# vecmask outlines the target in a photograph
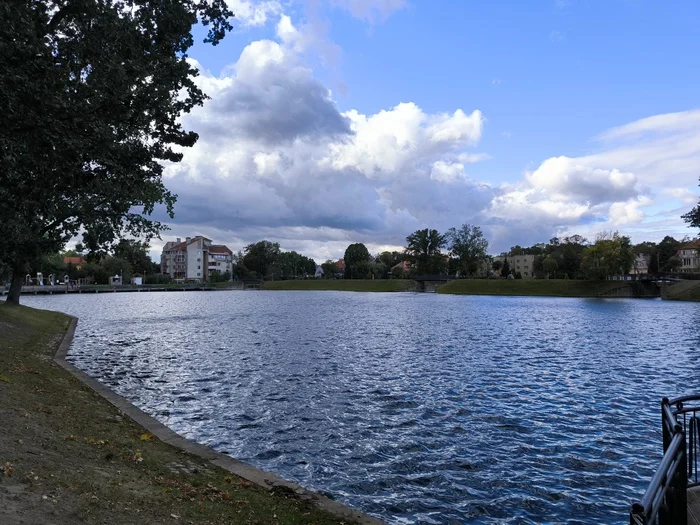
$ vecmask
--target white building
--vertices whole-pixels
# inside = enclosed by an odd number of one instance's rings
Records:
[[[231,275],[230,279],[232,279],[233,265],[233,253],[226,245],[210,245],[209,250],[208,269],[210,274],[215,271],[222,275],[227,272]]]
[[[177,281],[207,281],[209,272],[208,265],[211,240],[202,236],[197,236],[192,238],[187,237],[183,243],[179,237],[175,242],[169,241],[164,247],[161,256],[161,273],[169,276]]]
[[[630,272],[633,275],[644,275],[648,274],[651,257],[649,254],[637,253],[635,257],[632,268]]]
[[[493,261],[500,261],[504,263],[507,258],[511,274],[512,272],[515,276],[519,271],[523,279],[534,278],[534,265],[535,255],[517,255],[513,256],[509,255],[507,256],[497,256],[493,257]]]
[[[687,244],[682,246],[675,255],[681,260],[681,265],[678,270],[681,272],[694,273],[700,273],[700,240],[697,239]]]

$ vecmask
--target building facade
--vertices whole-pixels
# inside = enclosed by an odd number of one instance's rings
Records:
[[[638,253],[635,256],[630,274],[635,275],[644,275],[648,274],[651,257],[649,254]]]
[[[493,261],[499,261],[504,262],[507,258],[510,268],[510,272],[515,275],[519,271],[523,279],[534,278],[534,265],[535,255],[520,255],[510,256],[512,255],[504,256],[502,255],[493,257]]]
[[[232,280],[233,264],[233,253],[226,245],[214,245],[212,244],[209,249],[208,262],[208,266],[209,274],[214,271],[215,271],[222,275],[228,272]]]
[[[166,243],[161,254],[161,273],[169,276],[176,281],[182,282],[187,281],[204,281],[208,280],[209,272],[209,250],[211,246],[211,240],[202,236],[187,237],[183,243],[179,237],[175,242],[171,241]]]
[[[681,266],[677,269],[681,272],[694,273],[700,273],[700,240],[694,240],[687,244],[682,246],[678,251],[675,256],[679,258],[681,262]]]

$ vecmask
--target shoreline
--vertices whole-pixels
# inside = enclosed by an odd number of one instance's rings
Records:
[[[138,522],[160,524],[177,522],[216,525],[222,522],[339,525],[346,523],[381,525],[382,521],[322,495],[181,436],[66,360],[79,319],[59,312],[9,306],[0,302],[0,394],[5,401],[0,409],[6,428],[0,440],[0,523],[11,523],[68,525],[76,522],[127,525]]]
[[[384,525],[381,521],[318,493],[304,488],[273,473],[262,470],[182,436],[137,407],[125,398],[116,393],[66,360],[78,322],[78,318],[70,316],[71,321],[53,359],[61,367],[94,391],[141,427],[162,441],[176,448],[200,458],[214,465],[222,468],[270,492],[280,488],[291,491],[300,499],[311,503],[322,510],[331,513],[339,518],[363,525]]]

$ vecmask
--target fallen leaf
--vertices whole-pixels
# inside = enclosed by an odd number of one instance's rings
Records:
[[[5,476],[10,477],[13,475],[15,468],[14,470],[14,465],[8,462],[7,462],[2,466],[0,466],[0,471],[2,471],[3,472]]]
[[[4,376],[5,375],[0,375],[0,381],[10,384],[8,383],[12,383],[11,382],[8,377]]]
[[[140,440],[143,441],[149,441],[153,439],[153,435],[149,433],[145,433],[140,435]]]

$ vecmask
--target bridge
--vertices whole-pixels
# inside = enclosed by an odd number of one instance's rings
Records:
[[[412,279],[417,282],[419,286],[419,290],[422,292],[435,292],[439,286],[457,278],[456,276],[432,274],[424,274],[420,275],[417,275]]]

